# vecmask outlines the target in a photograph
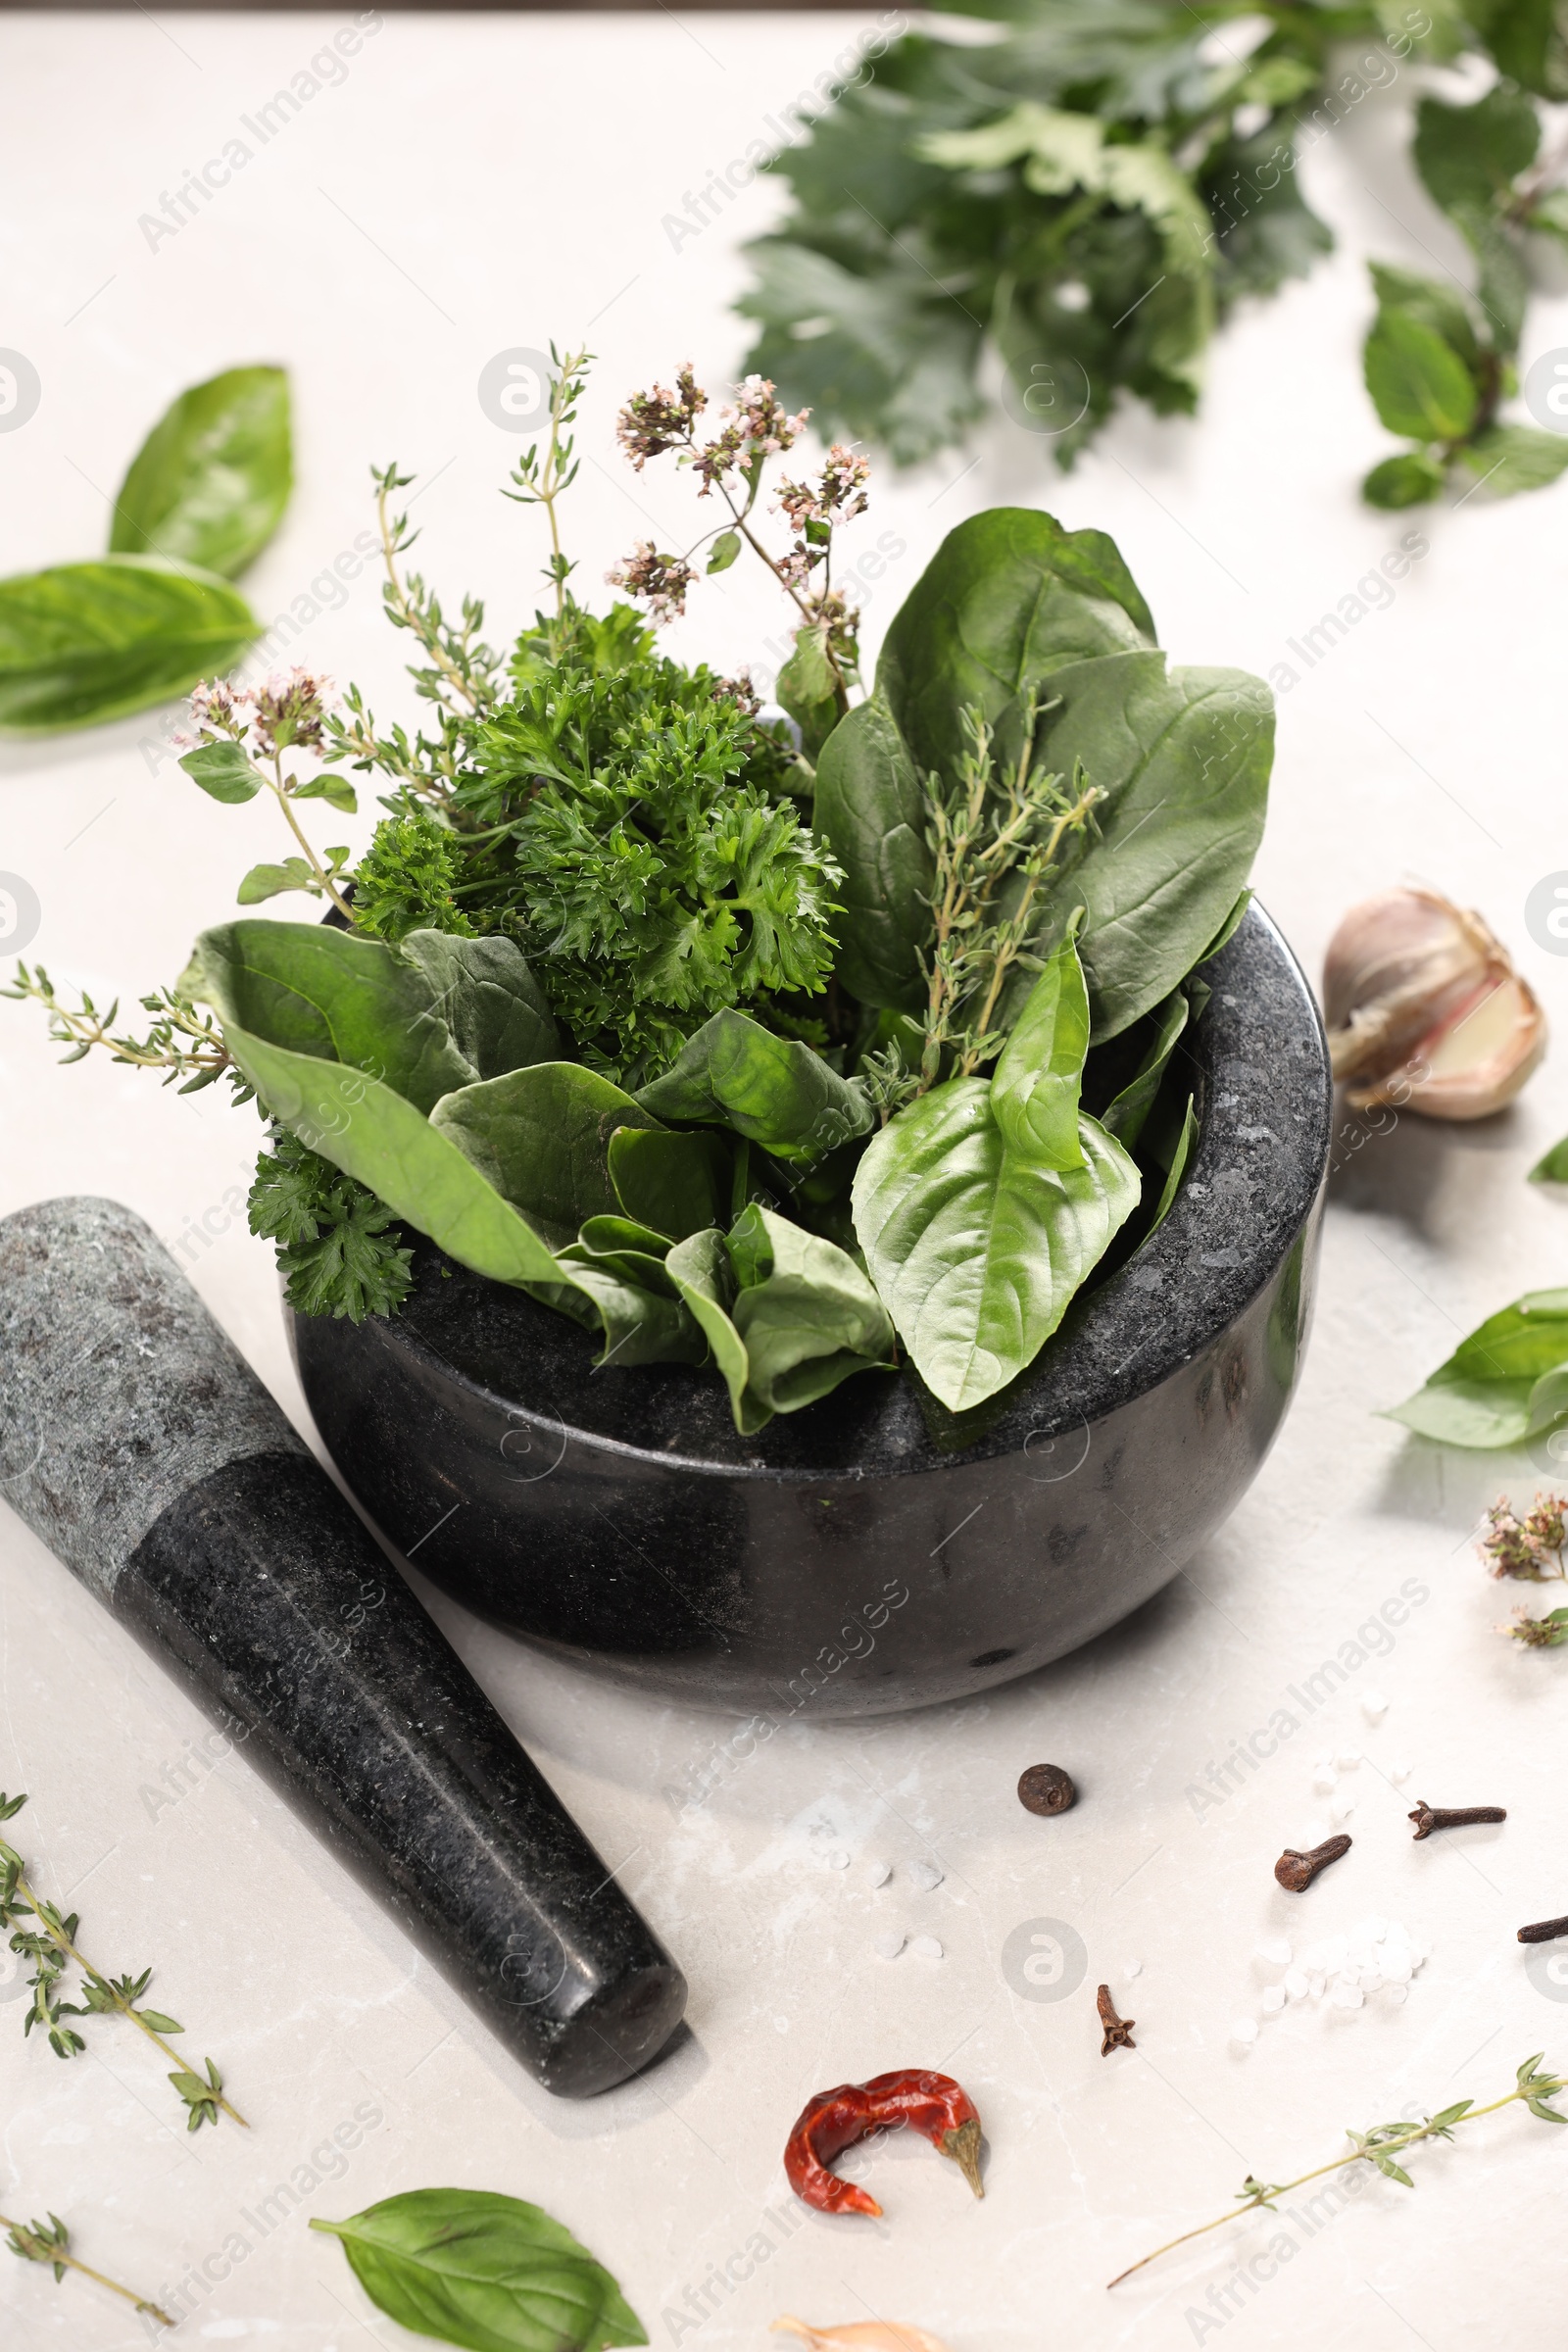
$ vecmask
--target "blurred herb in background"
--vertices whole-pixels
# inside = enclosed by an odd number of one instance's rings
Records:
[[[1551,480],[1568,459],[1568,441],[1497,420],[1525,313],[1525,250],[1532,233],[1568,239],[1568,195],[1542,162],[1538,100],[1568,97],[1568,50],[1541,0],[1326,7],[1291,0],[1263,9],[1228,0],[955,0],[902,39],[771,166],[792,184],[794,211],[751,250],[757,276],[738,307],[761,328],[749,364],[776,379],[786,400],[811,403],[823,428],[867,437],[913,464],[961,439],[988,406],[982,384],[1000,363],[1003,404],[1068,466],[1128,391],[1162,415],[1195,413],[1209,337],[1237,301],[1305,274],[1333,238],[1299,192],[1298,160],[1407,62],[1489,58],[1501,78],[1475,106],[1423,101],[1414,147],[1416,170],[1477,255],[1476,294],[1385,270],[1366,370],[1381,416],[1419,446],[1375,470],[1364,489],[1372,504],[1407,506],[1436,495],[1456,463],[1504,492]]]

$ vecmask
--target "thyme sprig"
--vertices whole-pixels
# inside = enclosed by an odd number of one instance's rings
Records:
[[[918,1094],[926,1093],[947,1068],[969,1077],[1001,1050],[1005,1034],[992,1027],[1006,980],[1013,969],[1037,966],[1027,945],[1039,886],[1055,865],[1067,835],[1082,831],[1102,795],[1076,764],[1070,785],[1034,762],[1039,714],[1032,701],[1026,709],[1019,755],[998,774],[993,730],[972,708],[962,714],[968,744],[954,780],[933,772],[926,779],[927,836],[936,863],[933,946],[922,958],[928,984]]]
[[[159,2306],[67,2252],[70,2234],[67,2225],[51,2212],[46,2222],[20,2223],[0,2214],[0,2229],[8,2232],[5,2242],[15,2256],[52,2267],[57,2282],[63,2279],[68,2269],[78,2273],[119,2297],[131,2303],[136,2311],[172,2329],[177,2323]]]
[[[51,1039],[69,1049],[61,1057],[65,1064],[82,1059],[95,1046],[107,1049],[115,1061],[161,1072],[166,1085],[181,1079],[177,1092],[193,1094],[226,1075],[235,1089],[236,1102],[248,1102],[254,1093],[226,1051],[216,1017],[166,988],[138,1000],[154,1019],[145,1038],[112,1033],[120,1012],[118,998],[101,1013],[85,990],[74,1007],[62,1003],[45,968],[19,960],[14,984],[0,989],[0,997],[18,1001],[36,1000],[47,1011]]]
[[[220,2109],[243,2126],[246,2121],[222,2094],[222,2077],[209,2057],[205,2079],[186,2067],[165,2036],[186,2031],[178,2022],[156,2010],[136,2007],[150,1981],[152,1969],[113,1978],[92,1966],[75,1943],[80,1916],[64,1914],[35,1891],[26,1878],[24,1860],[13,1846],[0,1839],[0,1928],[11,1927],[10,1949],[33,1963],[32,1998],[24,2020],[24,2036],[39,2026],[58,2056],[67,2060],[84,2051],[86,2044],[65,2018],[119,2014],[126,2018],[175,2065],[170,2079],[188,2111],[188,2131],[195,2132],[205,2123],[217,2124]],[[61,1999],[62,1979],[72,1962],[81,1971],[80,2002]],[[10,1821],[27,1801],[26,1794],[8,1797],[0,1790],[0,1821]],[[15,1923],[31,1916],[39,1925],[24,1930]]]
[[[1398,2159],[1423,2141],[1435,2138],[1452,2139],[1456,2126],[1473,2122],[1521,2101],[1534,2116],[1556,2124],[1568,2123],[1568,2118],[1547,2102],[1568,2087],[1568,2079],[1538,2071],[1544,2053],[1536,2053],[1517,2068],[1515,2088],[1480,2108],[1466,2098],[1417,2123],[1401,2121],[1348,2134],[1351,2152],[1283,2183],[1268,2183],[1249,2175],[1232,2210],[1176,2236],[1134,2263],[1107,2283],[1111,2288],[1179,2246],[1258,2209],[1276,2210],[1279,2199],[1320,2177],[1354,2164],[1368,2163],[1387,2178],[1406,2186],[1416,2185]]]
[[[566,581],[577,565],[564,555],[556,509],[558,500],[576,480],[579,468],[573,436],[568,429],[576,420],[576,411],[594,356],[585,350],[561,356],[553,339],[549,348],[553,371],[548,388],[549,430],[542,460],[537,443],[531,444],[510,477],[518,487],[501,493],[515,503],[544,507],[551,537],[551,552],[544,574],[553,587],[558,621],[565,618]]]

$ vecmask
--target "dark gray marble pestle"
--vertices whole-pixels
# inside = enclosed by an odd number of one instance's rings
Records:
[[[539,2082],[560,2095],[586,2095],[621,2082],[658,2053],[683,2015],[684,1978],[438,1631],[144,1222],[112,1200],[69,1198],[0,1219],[0,1492],[40,1539],[187,1686],[299,1813],[392,1912]]]

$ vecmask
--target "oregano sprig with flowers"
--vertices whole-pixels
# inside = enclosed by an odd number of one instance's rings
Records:
[[[1477,1550],[1494,1578],[1538,1582],[1568,1580],[1568,1497],[1538,1491],[1533,1508],[1520,1518],[1505,1494],[1484,1514],[1485,1532],[1478,1542]],[[1526,1646],[1544,1647],[1568,1644],[1568,1606],[1534,1617],[1522,1605],[1496,1630]]]
[[[624,404],[618,434],[635,467],[673,452],[724,517],[679,556],[646,542],[610,574],[632,597],[597,613],[578,601],[562,516],[588,357],[553,352],[547,431],[521,459],[504,495],[547,514],[546,606],[497,654],[475,598],[454,619],[406,558],[414,543],[395,465],[374,469],[389,619],[414,637],[421,726],[382,728],[353,687],[339,709],[314,672],[200,692],[186,772],[220,799],[271,792],[294,838],[290,858],[247,875],[239,899],[297,892],[327,906],[324,924],[240,919],[204,932],[167,1003],[218,1027],[220,1048],[173,1019],[164,1052],[209,1081],[219,1051],[272,1124],[251,1199],[252,1228],[277,1242],[291,1303],[303,1314],[389,1314],[449,1256],[569,1316],[601,1337],[600,1364],[710,1363],[745,1432],[906,1354],[939,1406],[965,1412],[1025,1371],[1115,1240],[1125,1258],[1167,1213],[1198,1126],[1180,1040],[1207,998],[1200,972],[1241,920],[1264,808],[1272,734],[1266,690],[1239,671],[1168,669],[1145,603],[1111,540],[1023,509],[978,514],[950,534],[891,624],[872,692],[859,697],[858,618],[832,578],[837,540],[867,509],[868,465],[847,447],[775,479],[808,422],[749,377],[704,437],[708,399],[689,366]],[[751,548],[790,602],[797,629],[770,715],[748,680],[669,658],[655,629],[685,612],[704,545],[713,573]],[[308,801],[350,806],[344,768],[377,778],[384,814],[359,862],[310,840]],[[763,520],[768,499],[791,534],[781,548]]]
[[[170,2080],[187,2109],[189,2132],[217,2122],[220,2110],[243,2126],[245,2120],[223,2095],[221,2075],[209,2057],[205,2077],[186,2067],[165,2036],[186,2031],[177,2021],[148,2007],[138,2006],[154,1972],[112,1977],[94,1968],[77,1946],[78,1914],[66,1915],[32,1888],[22,1854],[0,1839],[0,1927],[11,1927],[10,1949],[33,1964],[32,1998],[23,2020],[24,2036],[39,2026],[57,2056],[68,2061],[87,2047],[80,2034],[64,2021],[71,2017],[119,2015],[128,2020],[176,2067]],[[62,2000],[62,1982],[72,1964],[81,1970],[80,2002]],[[25,1794],[10,1798],[0,1790],[0,1822],[11,1820],[27,1801]],[[38,1924],[29,1930],[17,1924],[29,1917]]]

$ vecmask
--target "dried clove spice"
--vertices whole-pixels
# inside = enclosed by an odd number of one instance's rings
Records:
[[[1506,1809],[1495,1806],[1482,1806],[1458,1809],[1430,1807],[1425,1800],[1418,1800],[1417,1807],[1406,1816],[1416,1825],[1414,1836],[1416,1841],[1422,1840],[1435,1831],[1486,1823],[1499,1823],[1507,1820]]]
[[[1108,1984],[1102,1984],[1098,1988],[1097,2005],[1103,2031],[1101,2055],[1105,2058],[1116,2048],[1136,2049],[1131,2033],[1136,2020],[1123,2020],[1117,2015]]]
[[[1076,1788],[1070,1776],[1060,1768],[1048,1764],[1039,1764],[1026,1769],[1019,1779],[1017,1792],[1020,1803],[1034,1814],[1050,1816],[1065,1812],[1075,1804],[1077,1797]]]
[[[1517,1933],[1517,1940],[1522,1943],[1538,1943],[1555,1939],[1568,1935],[1568,1915],[1522,1927]]]
[[[1274,1875],[1278,1884],[1288,1891],[1303,1892],[1320,1870],[1340,1858],[1350,1849],[1352,1841],[1349,1836],[1342,1834],[1331,1838],[1310,1850],[1286,1849],[1275,1864]]]

